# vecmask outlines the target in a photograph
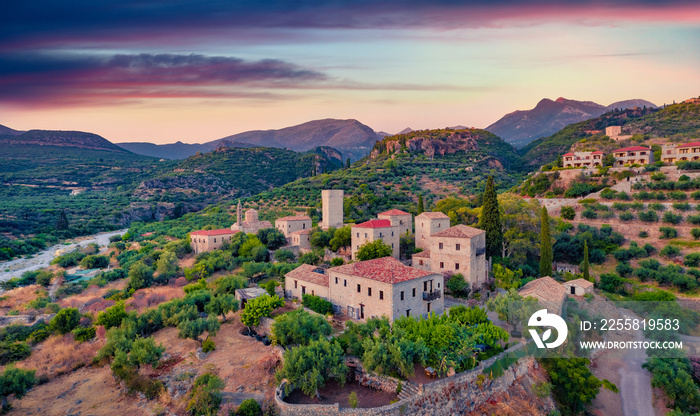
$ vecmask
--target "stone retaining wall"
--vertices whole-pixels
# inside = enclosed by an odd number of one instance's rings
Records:
[[[37,324],[41,322],[48,324],[51,319],[56,315],[54,314],[43,314],[38,316],[28,315],[4,316],[0,316],[0,327],[8,326],[13,324],[28,325],[32,326]]]
[[[492,365],[495,361],[524,347],[524,344],[519,344],[503,353],[478,364],[474,369],[424,385],[419,385],[419,394],[389,405],[376,408],[363,409],[341,408],[338,403],[327,405],[313,405],[291,404],[284,401],[285,394],[286,380],[276,389],[275,400],[282,416],[331,415],[346,415],[350,416],[371,415],[390,415],[415,416],[422,415],[451,416],[472,411],[490,397],[496,394],[504,392],[519,379],[539,365],[533,357],[524,357],[504,371],[503,375],[492,380],[489,376],[483,374],[484,369]]]

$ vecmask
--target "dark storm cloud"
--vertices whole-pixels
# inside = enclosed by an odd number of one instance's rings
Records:
[[[91,1],[83,0],[3,0],[0,4],[0,50],[18,47],[41,47],[63,42],[71,42],[144,41],[177,38],[181,41],[188,36],[203,37],[221,35],[222,30],[234,32],[249,29],[320,28],[384,28],[422,26],[488,25],[491,21],[509,17],[566,14],[576,14],[586,9],[594,12],[610,8],[621,18],[631,17],[626,11],[649,9],[647,15],[634,14],[633,19],[663,19],[664,11],[680,8],[697,7],[696,0],[610,0],[606,1],[498,0],[457,1],[453,0],[362,0],[358,1],[328,0],[269,1],[233,0],[121,0]],[[238,32],[234,40],[245,41],[245,35]]]
[[[319,72],[302,68],[279,60],[264,60],[248,62],[238,58],[217,56],[162,54],[125,54],[105,56],[66,54],[25,53],[0,55],[0,101],[27,102],[94,100],[114,98],[155,97],[220,97],[246,95],[234,87],[298,87],[314,82],[323,82],[327,77]]]

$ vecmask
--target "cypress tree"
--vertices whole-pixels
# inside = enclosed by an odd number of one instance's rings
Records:
[[[485,231],[486,247],[486,254],[488,257],[501,256],[503,248],[503,234],[498,202],[493,177],[489,175],[483,197],[482,210],[479,223],[479,227]]]
[[[65,230],[69,228],[69,225],[65,210],[64,208],[59,214],[59,216],[56,222],[55,228],[58,230]]]
[[[351,164],[349,156],[346,161],[345,168],[345,169],[349,169]]]
[[[549,223],[549,218],[548,213],[545,207],[542,207],[541,224],[541,239],[540,262],[540,277],[551,276],[552,272],[552,265],[553,257]]]
[[[418,206],[418,215],[419,215],[424,212],[425,208],[424,207],[424,203],[423,196],[421,195],[419,195]]]
[[[584,248],[583,261],[581,265],[581,270],[583,275],[583,279],[588,280],[590,281],[589,262],[589,252],[587,244],[587,241],[584,241]]]

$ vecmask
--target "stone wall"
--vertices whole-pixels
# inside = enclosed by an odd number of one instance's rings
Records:
[[[28,315],[4,316],[0,317],[0,327],[3,327],[14,324],[27,325],[35,325],[41,322],[48,324],[51,319],[56,315],[54,314],[43,314],[38,316]]]
[[[350,416],[369,415],[390,415],[415,416],[422,415],[449,416],[466,413],[471,411],[495,394],[503,393],[519,379],[539,366],[533,357],[524,357],[504,371],[503,375],[492,380],[489,376],[483,374],[484,370],[506,354],[511,354],[525,345],[519,344],[505,352],[482,362],[474,369],[424,385],[420,385],[418,394],[389,405],[376,408],[362,409],[340,408],[339,404],[323,405],[303,405],[291,404],[284,402],[286,381],[282,382],[275,395],[275,400],[282,416],[321,415],[346,415]]]

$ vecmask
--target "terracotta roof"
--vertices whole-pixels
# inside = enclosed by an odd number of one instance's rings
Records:
[[[471,238],[486,232],[483,230],[461,224],[460,224],[434,234],[430,237],[441,237],[464,238]]]
[[[319,285],[327,287],[329,286],[329,277],[327,273],[318,273],[313,270],[322,270],[318,266],[303,264],[295,269],[289,272],[285,276],[285,278],[290,278],[300,280]]]
[[[563,285],[562,285],[550,277],[546,276],[529,282],[519,290],[519,294],[524,297],[532,296],[542,301],[553,302],[563,302],[567,292]]]
[[[682,145],[676,146],[679,148],[692,147],[696,147],[700,146],[700,142],[690,142],[692,143],[687,143]]]
[[[275,221],[297,221],[306,220],[310,220],[312,219],[308,216],[304,215],[301,215],[297,216],[288,216],[279,218]]]
[[[595,285],[591,282],[587,280],[580,278],[563,283],[565,284],[562,285],[566,286],[570,286],[575,285],[585,288],[594,286]]]
[[[420,217],[422,216],[431,219],[450,218],[447,215],[441,212],[424,212],[421,214],[417,216]]]
[[[378,216],[402,216],[409,215],[411,214],[397,209],[392,209],[387,211],[378,214]]]
[[[563,155],[564,156],[574,156],[574,154],[570,152]]]
[[[430,258],[430,250],[425,250],[418,253],[412,255],[413,258]]]
[[[592,152],[592,154],[602,154],[605,152],[599,151],[596,151]]]
[[[298,235],[306,234],[310,234],[311,232],[311,230],[309,229],[306,229],[297,231],[290,233],[293,235],[295,235],[300,234]]]
[[[402,263],[392,257],[384,257],[382,258],[358,262],[336,267],[330,269],[330,271],[341,273],[348,275],[357,276],[386,283],[392,284],[415,279],[434,274],[433,272],[418,269],[406,266]]]
[[[620,152],[639,151],[650,151],[651,149],[640,146],[634,146],[632,147],[628,147],[615,150],[614,153]]]
[[[373,219],[375,220],[370,220],[366,222],[354,225],[354,227],[363,228],[384,228],[391,227],[391,224],[389,220],[383,219]]]
[[[208,236],[227,235],[231,235],[236,233],[237,232],[227,228],[223,229],[211,230],[202,230],[191,232],[190,235]]]

